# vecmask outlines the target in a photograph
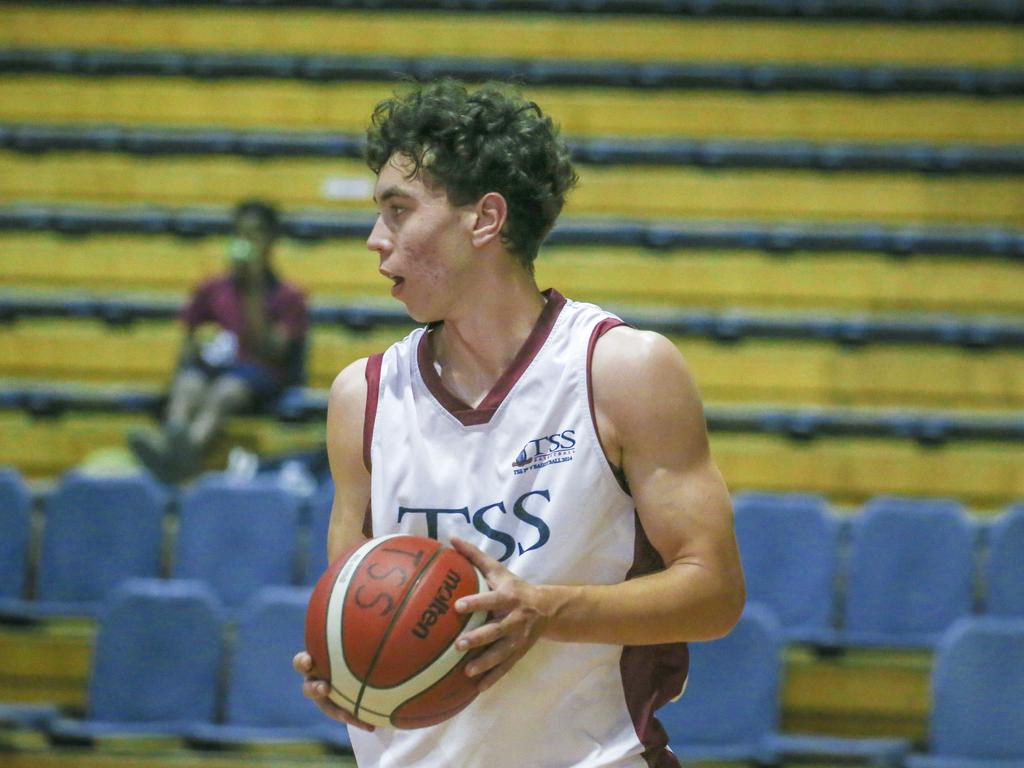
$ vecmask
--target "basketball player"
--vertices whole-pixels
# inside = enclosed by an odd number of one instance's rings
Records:
[[[337,490],[328,534],[331,558],[371,536],[402,532],[448,541],[481,569],[493,591],[458,601],[457,611],[488,611],[489,621],[458,639],[458,646],[478,651],[466,672],[478,679],[481,693],[467,709],[440,725],[418,730],[373,729],[332,705],[307,653],[297,654],[294,667],[305,676],[304,690],[328,715],[348,724],[360,768],[677,767],[653,711],[680,693],[687,673],[686,643],[726,635],[741,614],[745,594],[726,486],[710,456],[701,402],[683,359],[672,343],[657,334],[634,330],[597,307],[537,289],[532,263],[576,179],[565,145],[537,106],[495,85],[474,90],[446,81],[416,88],[378,105],[368,135],[368,162],[377,175],[374,198],[380,211],[368,241],[395,296],[423,327],[383,353],[347,366],[332,385],[328,413],[328,450]]]

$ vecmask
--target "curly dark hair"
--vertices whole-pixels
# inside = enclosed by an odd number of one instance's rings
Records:
[[[533,102],[505,84],[490,82],[472,90],[457,81],[446,79],[437,82],[413,86],[376,105],[367,134],[366,161],[376,175],[394,154],[401,154],[413,161],[410,178],[421,172],[425,182],[441,185],[453,205],[466,205],[493,191],[501,194],[508,203],[508,217],[501,237],[508,250],[530,271],[543,239],[548,235],[564,205],[566,194],[578,182],[567,148],[552,120]]]

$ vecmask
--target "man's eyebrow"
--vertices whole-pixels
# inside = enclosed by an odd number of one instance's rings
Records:
[[[392,186],[387,188],[381,193],[379,197],[375,194],[373,197],[374,202],[380,204],[394,197],[409,197],[411,193],[403,187],[397,186]]]

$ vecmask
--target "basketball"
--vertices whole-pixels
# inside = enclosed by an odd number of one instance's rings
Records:
[[[330,682],[330,700],[368,724],[406,729],[425,727],[442,722],[465,708],[475,698],[477,681],[465,675],[464,667],[470,656],[454,647],[456,638],[486,621],[486,613],[462,614],[455,612],[455,600],[488,589],[483,575],[461,554],[430,538],[407,535],[391,535],[370,540],[337,558],[319,579],[308,603],[305,630],[306,647],[314,662],[314,675]]]

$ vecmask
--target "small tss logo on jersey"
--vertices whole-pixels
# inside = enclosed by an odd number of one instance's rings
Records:
[[[520,452],[513,463],[513,472],[517,475],[546,466],[570,461],[573,459],[576,443],[574,429],[567,429],[556,433],[529,441]]]

